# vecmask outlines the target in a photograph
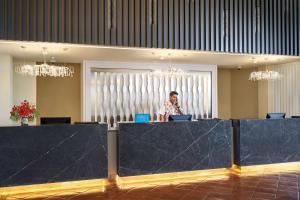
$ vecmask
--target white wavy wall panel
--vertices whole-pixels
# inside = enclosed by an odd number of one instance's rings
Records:
[[[158,120],[158,112],[160,108],[168,98],[170,91],[176,90],[179,94],[179,103],[183,108],[185,114],[192,114],[194,119],[203,118],[211,118],[212,114],[211,107],[212,95],[211,91],[212,85],[211,72],[193,72],[193,73],[180,76],[169,76],[155,75],[147,73],[117,72],[103,72],[96,71],[92,72],[91,89],[91,100],[92,112],[91,120],[101,122],[115,123],[118,121],[134,121],[135,113],[150,113],[152,122]]]
[[[300,115],[300,62],[291,63],[273,66],[268,67],[268,69],[278,71],[282,76],[280,80],[274,81],[268,81],[268,112],[284,112],[287,116]]]

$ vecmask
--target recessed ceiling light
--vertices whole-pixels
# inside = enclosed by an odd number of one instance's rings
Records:
[[[255,57],[252,57],[252,61],[255,65],[257,62],[257,61]]]
[[[56,62],[55,57],[51,57],[50,63],[51,62],[53,63]]]
[[[47,48],[45,47],[42,48],[42,53],[43,55],[47,55],[48,53]]]
[[[164,57],[162,56],[160,56],[160,60],[164,60]]]
[[[20,46],[20,47],[22,51],[26,51],[26,47],[24,46]]]

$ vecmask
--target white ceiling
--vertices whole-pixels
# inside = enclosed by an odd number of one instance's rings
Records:
[[[279,64],[297,61],[299,61],[300,57],[292,56],[263,55],[237,54],[223,53],[209,52],[185,50],[156,49],[136,48],[102,47],[104,46],[87,45],[67,44],[55,43],[33,42],[5,41],[0,41],[0,53],[4,53],[11,54],[15,59],[27,61],[43,61],[42,50],[43,46],[47,48],[48,55],[46,57],[47,62],[54,58],[56,62],[80,63],[84,60],[93,60],[112,61],[127,62],[129,61],[151,63],[152,62],[156,63],[160,62],[184,64],[211,64],[223,68],[237,68],[238,66],[245,67],[253,67],[262,66],[268,64]],[[25,46],[25,50],[20,47]]]

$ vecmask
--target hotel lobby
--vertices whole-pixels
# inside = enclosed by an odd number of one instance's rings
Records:
[[[273,199],[300,200],[300,91],[300,32],[300,0],[74,0],[0,0],[0,189],[0,200],[59,200],[63,199],[82,200],[106,199],[167,200],[266,200]]]

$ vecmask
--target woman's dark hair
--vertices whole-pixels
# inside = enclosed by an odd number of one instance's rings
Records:
[[[178,95],[179,94],[175,91],[171,91],[170,93],[170,97],[174,95]]]

